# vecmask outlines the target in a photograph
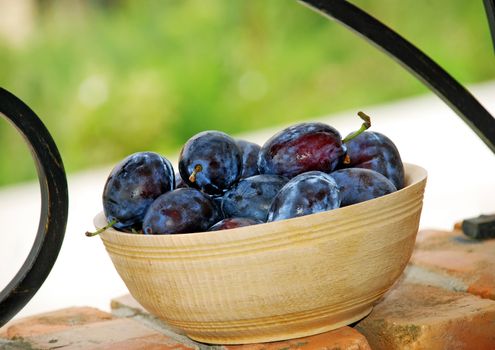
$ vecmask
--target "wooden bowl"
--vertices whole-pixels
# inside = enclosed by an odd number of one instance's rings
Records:
[[[406,187],[394,193],[372,200],[330,211],[287,220],[221,231],[170,235],[144,235],[128,234],[109,229],[100,235],[116,269],[134,298],[152,314],[198,341],[219,344],[235,344],[272,341],[307,336],[331,330],[354,322],[364,317],[371,311],[373,303],[389,289],[402,273],[412,254],[419,223],[427,174],[425,170],[415,165],[406,164]],[[95,218],[96,228],[103,227],[106,223],[102,213]]]

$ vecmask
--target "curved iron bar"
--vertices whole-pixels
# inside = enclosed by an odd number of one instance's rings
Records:
[[[495,50],[495,0],[484,0],[485,11],[486,11],[489,26],[492,38],[493,45]]]
[[[395,59],[440,97],[448,106],[454,110],[495,154],[495,119],[476,99],[473,95],[442,68],[424,53],[397,33],[358,7],[344,0],[298,0],[304,4],[338,21],[380,48]]]
[[[68,197],[67,182],[62,161],[55,144],[48,131],[35,113],[21,101],[4,89],[0,88],[0,111],[17,129],[22,135],[29,146],[35,162],[39,178],[42,204],[38,230],[34,243],[23,265],[11,281],[0,293],[0,327],[6,323],[26,305],[43,283],[51,270],[60,250],[64,237],[68,214]]]

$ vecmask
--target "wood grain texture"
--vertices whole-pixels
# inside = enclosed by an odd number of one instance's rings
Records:
[[[207,343],[234,344],[273,341],[311,335],[334,329],[361,319],[371,311],[373,303],[383,295],[400,276],[411,256],[418,228],[426,179],[426,171],[420,167],[408,164],[406,168],[406,187],[399,191],[373,200],[334,210],[288,220],[222,231],[187,234],[147,236],[122,233],[111,229],[105,231],[100,236],[117,270],[133,296],[151,313],[173,326],[181,329],[193,339]],[[95,219],[95,226],[102,227],[106,222],[101,213]]]

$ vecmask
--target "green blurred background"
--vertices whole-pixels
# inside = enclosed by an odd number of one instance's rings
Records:
[[[67,171],[72,172],[115,162],[135,151],[150,150],[174,155],[191,135],[206,129],[218,129],[233,134],[275,125],[301,121],[343,110],[352,109],[425,93],[427,89],[388,57],[340,25],[326,19],[295,1],[255,0],[92,1],[4,0],[0,4],[0,12],[11,22],[10,27],[1,16],[0,67],[0,85],[24,100],[44,121],[60,149]],[[377,17],[417,45],[462,83],[469,84],[494,79],[493,51],[482,1],[440,0],[353,0],[356,4]],[[35,169],[22,140],[7,122],[0,120],[0,186],[35,178]]]

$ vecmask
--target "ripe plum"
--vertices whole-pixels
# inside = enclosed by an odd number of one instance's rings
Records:
[[[181,188],[185,188],[188,187],[186,183],[184,181],[180,175],[180,173],[176,172],[175,175],[175,189]]]
[[[371,169],[380,173],[389,179],[398,190],[404,187],[404,167],[398,150],[394,143],[386,136],[376,131],[366,131],[352,139],[346,143],[346,155],[344,163],[346,167]]]
[[[197,134],[188,140],[182,149],[179,156],[179,171],[182,178],[187,185],[201,190],[211,195],[221,195],[231,187],[240,177],[242,171],[241,152],[234,139],[222,132],[218,131],[206,131]]]
[[[221,208],[223,199],[223,196],[210,196],[210,198],[213,202],[215,204],[217,212],[219,213],[219,217],[218,220],[221,220],[225,218],[225,216]]]
[[[211,227],[210,227],[208,231],[216,231],[220,230],[231,229],[246,226],[254,225],[259,224],[264,222],[257,220],[248,218],[240,217],[235,217],[233,218],[227,218],[220,221],[215,224]]]
[[[257,162],[259,153],[261,147],[258,144],[244,140],[238,139],[237,144],[242,153],[242,169],[241,178],[245,178],[259,174]]]
[[[265,222],[267,219],[268,211],[272,201],[282,187],[287,183],[288,179],[281,176],[264,174],[250,177],[241,180],[223,196],[222,203],[222,211],[226,217],[245,217],[259,220]]]
[[[114,222],[113,227],[117,229],[135,228],[140,226],[146,211],[153,201],[162,194],[173,189],[175,184],[174,171],[170,162],[165,158],[154,152],[138,152],[129,156],[124,159],[113,168],[105,184],[102,197],[104,212],[108,222]]]
[[[344,154],[344,150],[340,133],[334,128],[323,123],[312,122],[310,123],[302,123],[291,126],[277,133],[268,140],[261,148],[258,160],[258,167],[261,174],[274,174],[284,176],[290,178],[302,173],[314,170],[329,172],[333,171],[337,166],[341,158]]]
[[[269,210],[268,218],[268,222],[275,221],[297,217],[334,209],[339,207],[341,202],[341,195],[337,183],[329,174],[319,171],[311,171],[295,176],[282,188],[274,199]]]
[[[342,169],[332,172],[331,175],[335,180],[339,187],[342,198],[341,207],[361,202],[382,196],[389,193],[395,192],[396,188],[391,181],[381,174],[373,170],[361,168],[349,168],[345,169]]]
[[[209,196],[193,188],[181,188],[166,193],[158,197],[150,206],[143,220],[143,232],[146,234],[165,234],[184,233],[201,232],[206,230],[219,220],[219,215],[217,207],[213,202]]]

